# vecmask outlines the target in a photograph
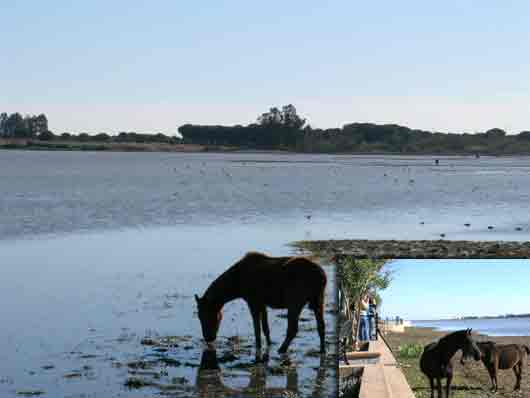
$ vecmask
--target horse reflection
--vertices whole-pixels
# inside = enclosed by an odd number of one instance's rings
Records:
[[[298,387],[298,373],[295,367],[288,369],[286,375],[286,387],[267,387],[267,372],[266,363],[258,363],[250,369],[250,373],[248,385],[242,388],[233,388],[224,384],[217,355],[215,349],[206,349],[202,354],[200,367],[197,375],[196,384],[198,396],[202,398],[221,397],[238,397],[245,398],[291,396],[299,396]],[[324,396],[323,388],[326,375],[326,370],[322,356],[315,383],[315,387],[312,396],[318,398]]]

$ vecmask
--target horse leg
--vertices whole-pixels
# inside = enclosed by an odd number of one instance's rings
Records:
[[[514,391],[516,391],[520,389],[520,388],[522,369],[519,362],[512,368],[513,369],[516,379],[516,383],[514,387]]]
[[[325,334],[324,308],[323,295],[321,299],[320,297],[317,302],[311,302],[310,307],[313,311],[316,319],[318,332],[320,340],[320,353],[326,353]]]
[[[296,303],[298,304],[293,305],[288,308],[288,325],[286,337],[284,341],[278,351],[279,353],[283,353],[287,352],[288,347],[291,342],[295,337],[298,331],[298,323],[300,314],[303,308],[304,304],[300,304]]]
[[[266,339],[267,345],[271,345],[272,343],[270,336],[270,331],[268,323],[268,316],[266,307],[263,307],[261,314],[261,318],[263,331]]]
[[[496,391],[495,380],[495,371],[493,366],[492,365],[488,365],[490,366],[487,366],[487,370],[490,377],[491,383],[492,384],[491,391],[494,392]]]
[[[259,306],[253,304],[249,304],[249,308],[252,316],[255,335],[256,356],[256,360],[261,360],[261,337],[260,318],[260,314]]]
[[[495,382],[495,386],[493,392],[497,392],[497,390],[499,387],[499,381],[497,379],[497,373],[499,373],[499,369],[496,365],[493,369],[493,379]]]
[[[438,396],[440,398],[444,397],[442,395],[442,385],[441,378],[439,377],[436,378],[437,382],[437,386]]]
[[[434,385],[434,381],[432,377],[429,377],[429,379],[431,390],[431,398],[434,398],[434,391],[435,387]]]
[[[449,398],[450,396],[450,390],[453,376],[452,372],[449,372],[447,376],[446,389],[446,397]]]

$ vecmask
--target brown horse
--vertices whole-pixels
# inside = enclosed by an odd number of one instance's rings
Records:
[[[481,359],[487,370],[491,379],[492,385],[491,391],[496,392],[498,387],[497,374],[499,369],[504,370],[513,369],[516,379],[514,390],[519,390],[521,386],[522,373],[527,359],[527,355],[530,354],[530,346],[519,344],[497,344],[491,341],[486,341],[482,342],[476,342],[482,354]],[[463,356],[467,356],[465,352]],[[462,359],[462,365],[464,362]]]
[[[298,323],[300,314],[304,306],[308,304],[315,314],[320,341],[320,352],[325,352],[324,300],[327,280],[325,272],[320,266],[306,258],[300,257],[272,257],[259,253],[247,253],[243,258],[232,266],[211,283],[202,298],[195,295],[198,307],[198,314],[201,324],[203,336],[207,343],[211,343],[216,339],[222,316],[222,308],[227,302],[240,298],[246,301],[252,316],[255,335],[256,353],[257,358],[261,350],[261,325],[268,345],[271,344],[266,307],[277,309],[288,309],[288,325],[286,338],[279,349],[279,353],[285,353],[298,331]]]
[[[472,338],[472,329],[467,329],[454,332],[443,337],[439,341],[431,343],[424,347],[420,360],[420,369],[429,379],[431,390],[431,398],[434,398],[434,379],[437,383],[438,398],[442,398],[442,386],[441,379],[447,378],[446,391],[446,397],[449,398],[450,394],[450,389],[453,376],[453,357],[458,350],[462,350],[466,356],[472,355],[478,361],[481,356],[481,352]]]

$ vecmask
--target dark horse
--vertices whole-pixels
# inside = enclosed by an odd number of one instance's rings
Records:
[[[320,341],[320,352],[325,352],[324,302],[327,279],[324,270],[318,265],[306,258],[300,257],[270,257],[260,253],[247,253],[242,259],[232,266],[211,283],[202,298],[195,296],[198,307],[198,314],[201,324],[203,336],[207,343],[211,343],[216,339],[222,316],[222,308],[227,302],[240,298],[246,301],[252,316],[255,335],[257,355],[261,350],[261,325],[268,345],[271,345],[270,332],[267,317],[267,307],[288,310],[288,325],[286,338],[279,349],[279,353],[285,353],[298,331],[298,323],[300,314],[304,306],[308,304],[315,314]]]
[[[482,354],[482,360],[490,376],[492,384],[492,391],[496,392],[498,387],[497,374],[499,369],[504,370],[513,369],[516,379],[514,390],[519,390],[521,387],[521,381],[523,369],[525,365],[528,353],[530,355],[530,349],[527,345],[517,344],[497,344],[491,341],[486,341],[482,342],[476,342]],[[466,352],[463,356],[469,356]]]
[[[436,342],[431,343],[424,347],[420,360],[420,366],[421,370],[429,379],[431,390],[431,398],[434,398],[434,379],[437,383],[438,397],[442,398],[442,386],[441,379],[447,378],[446,391],[446,397],[449,398],[451,384],[453,376],[453,357],[458,350],[462,350],[466,356],[472,355],[476,361],[481,358],[481,352],[472,337],[472,329],[467,329],[454,332],[443,337]]]

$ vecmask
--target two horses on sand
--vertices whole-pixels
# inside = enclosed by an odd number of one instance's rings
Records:
[[[431,398],[434,398],[435,388],[438,392],[438,397],[442,398],[442,379],[446,379],[446,397],[449,398],[454,367],[454,357],[457,351],[462,350],[462,356],[461,363],[464,364],[466,359],[472,358],[476,361],[481,360],[488,371],[492,384],[492,391],[497,392],[497,374],[499,369],[504,370],[513,369],[516,379],[514,390],[520,390],[523,367],[526,367],[527,359],[530,350],[529,346],[518,344],[497,344],[491,341],[481,342],[475,342],[472,336],[472,328],[451,333],[432,343],[426,345],[420,359],[420,369],[429,379],[431,391]]]

